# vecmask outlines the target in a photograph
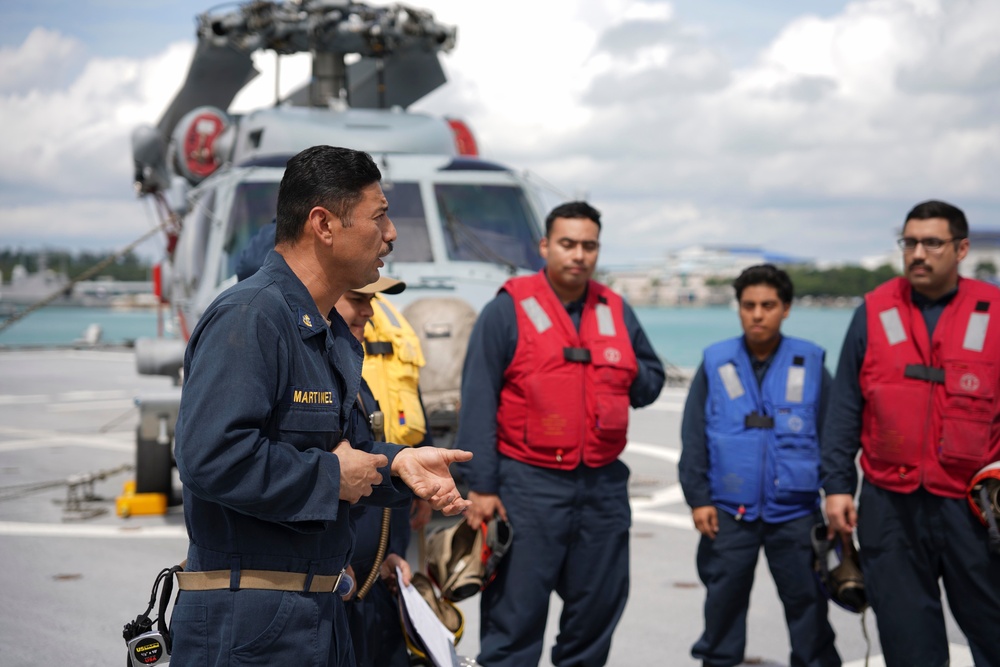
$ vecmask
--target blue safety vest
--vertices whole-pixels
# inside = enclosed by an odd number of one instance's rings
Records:
[[[706,431],[709,460],[709,478],[713,504],[737,517],[747,520],[760,518],[769,523],[783,522],[811,513],[818,505],[820,455],[817,428],[823,378],[824,350],[808,341],[783,336],[762,382],[758,384],[743,338],[737,337],[710,346],[704,352],[704,371],[709,385],[705,409]]]

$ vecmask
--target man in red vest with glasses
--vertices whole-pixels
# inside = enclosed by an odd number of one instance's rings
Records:
[[[913,208],[906,217],[899,244],[903,252],[905,274],[874,289],[857,310],[845,338],[821,443],[826,507],[831,532],[849,533],[857,528],[866,593],[876,616],[882,648],[888,667],[948,665],[950,654],[938,582],[943,580],[951,611],[967,639],[977,667],[1000,667],[1000,558],[989,553],[988,532],[970,510],[965,496],[973,476],[990,462],[1000,460],[1000,291],[996,286],[959,276],[959,265],[969,252],[968,225],[963,211],[943,201],[926,201]],[[863,479],[856,511],[854,497],[857,487],[855,460],[859,448]]]

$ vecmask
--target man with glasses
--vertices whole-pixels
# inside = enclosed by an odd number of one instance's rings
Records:
[[[959,264],[969,252],[968,225],[963,211],[943,201],[928,201],[917,205],[907,216],[899,242],[904,258],[904,277],[894,278],[868,294],[857,310],[845,338],[821,444],[826,508],[831,530],[846,534],[857,528],[867,596],[876,616],[886,666],[947,665],[950,658],[938,580],[943,579],[951,611],[967,638],[976,666],[1000,667],[1000,644],[995,637],[1000,624],[1000,560],[988,552],[988,533],[969,509],[965,496],[973,475],[990,462],[1000,460],[1000,289],[959,275]],[[857,512],[853,502],[858,480],[854,461],[860,446],[863,477]]]

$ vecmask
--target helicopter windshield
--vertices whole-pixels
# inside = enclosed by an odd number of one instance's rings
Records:
[[[262,182],[242,182],[237,187],[230,212],[228,224],[229,234],[225,249],[227,254],[226,274],[223,279],[235,275],[241,253],[260,228],[270,223],[275,216],[279,183],[272,181]]]
[[[542,265],[537,249],[539,239],[532,222],[531,212],[522,188],[504,185],[464,184],[435,184],[435,193],[442,222],[448,256],[450,260],[489,262],[520,269],[537,270]],[[387,181],[382,185],[389,204],[390,216],[397,230],[397,241],[391,257],[394,262],[430,262],[434,260],[426,214],[418,182]],[[260,228],[274,220],[279,185],[278,181],[248,181],[237,184],[228,222],[229,235],[225,246],[227,257],[224,280],[235,274],[240,255]]]
[[[418,182],[383,182],[383,191],[389,204],[389,216],[397,230],[397,237],[391,257],[392,262],[433,262],[433,254],[429,237],[425,212]]]
[[[507,185],[469,184],[435,184],[435,196],[442,219],[448,255],[451,260],[483,261],[501,264],[514,268],[536,270],[542,265],[537,251],[539,239],[532,222],[532,214],[522,188]]]
[[[270,223],[275,217],[279,182],[242,182],[236,188],[228,222],[229,236],[226,244],[227,262],[225,279],[235,274],[240,255],[260,228]],[[419,184],[414,182],[387,182],[382,185],[390,207],[390,216],[397,230],[398,237],[392,256],[394,262],[433,262],[433,256]]]

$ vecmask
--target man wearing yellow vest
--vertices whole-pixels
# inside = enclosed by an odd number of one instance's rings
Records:
[[[401,314],[382,294],[397,294],[405,290],[405,283],[385,276],[367,286],[346,292],[334,306],[354,335],[366,347],[361,386],[355,411],[366,423],[357,427],[369,429],[374,440],[419,446],[432,444],[417,387],[420,369],[424,362],[418,338]],[[394,595],[397,590],[396,567],[403,571],[404,585],[410,583],[411,568],[405,557],[412,529],[421,530],[429,520],[432,510],[426,501],[415,499],[411,509],[395,508],[387,519],[382,512],[357,504],[350,508],[355,530],[355,543],[349,570],[359,587],[346,597],[348,617],[358,667],[408,667],[409,663]],[[378,556],[381,539],[387,540],[383,548],[384,559]]]
[[[391,302],[382,294],[398,294],[405,286],[404,282],[394,281],[395,285],[383,289],[381,294],[376,292],[370,302],[371,315],[364,331],[365,360],[363,370],[363,377],[386,412],[385,427],[386,442],[409,445],[431,444],[424,440],[430,438],[418,390],[419,371],[425,364],[419,340],[411,326]],[[379,282],[363,289],[378,287]]]

